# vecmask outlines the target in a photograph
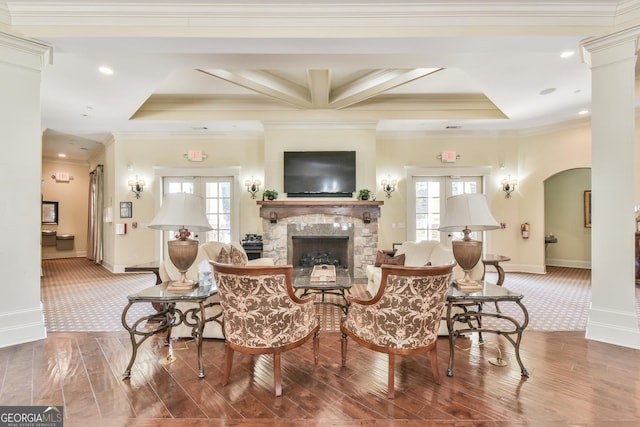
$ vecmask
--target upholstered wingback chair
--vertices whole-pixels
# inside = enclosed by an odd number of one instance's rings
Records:
[[[347,338],[351,337],[354,341],[370,349],[388,354],[388,398],[394,399],[394,376],[395,354],[408,355],[430,351],[432,373],[436,383],[440,383],[437,361],[437,346],[438,330],[445,305],[454,263],[442,266],[407,267],[401,266],[381,265],[382,273],[381,284],[376,295],[370,300],[362,300],[349,296],[350,305],[347,315],[342,320],[341,326],[342,340],[342,363],[345,367],[347,355]]]
[[[274,265],[272,258],[261,258],[249,260],[243,248],[239,243],[235,242],[229,244],[215,241],[210,241],[199,246],[196,259],[186,273],[188,280],[198,281],[199,277],[198,272],[199,268],[202,263],[208,264],[210,260],[219,260],[222,250],[224,250],[226,261],[231,263],[235,262],[240,264],[253,265]],[[222,324],[221,310],[218,295],[214,294],[205,302],[205,317],[208,319],[215,319],[215,321],[209,321],[205,323],[203,334],[203,338],[209,338],[224,339]],[[160,265],[159,274],[162,281],[178,280],[181,274],[168,257]],[[192,328],[187,325],[181,323],[172,328],[171,335],[177,338],[184,337],[191,338]],[[180,302],[176,304],[177,308],[185,311],[192,307],[195,303],[185,302]]]
[[[282,393],[280,357],[282,352],[301,346],[313,335],[314,347],[314,363],[318,364],[319,338],[319,323],[314,304],[314,296],[303,299],[298,298],[294,293],[292,285],[292,266],[270,266],[254,267],[223,264],[212,261],[213,270],[224,318],[224,331],[226,340],[224,369],[222,383],[223,387],[229,380],[235,350],[251,354],[273,354],[275,395],[280,397]]]

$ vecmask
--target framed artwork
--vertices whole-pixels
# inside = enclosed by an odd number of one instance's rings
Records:
[[[132,218],[132,202],[120,202],[120,218]]]
[[[591,228],[591,190],[588,190],[584,191],[584,227],[587,228]]]
[[[398,250],[402,244],[403,243],[393,243],[392,246],[392,248],[394,252]]]
[[[54,201],[42,201],[42,224],[58,224],[59,217],[58,216],[58,202]]]

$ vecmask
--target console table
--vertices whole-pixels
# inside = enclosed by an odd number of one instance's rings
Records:
[[[521,301],[524,295],[513,292],[503,287],[482,280],[483,286],[483,291],[468,293],[458,290],[452,283],[447,298],[447,305],[446,318],[449,335],[450,356],[447,376],[453,376],[454,351],[457,338],[466,333],[479,332],[479,341],[483,343],[482,332],[493,333],[503,336],[514,346],[516,358],[521,370],[522,376],[530,376],[521,360],[519,351],[523,332],[526,328],[529,320],[528,311]],[[497,311],[497,304],[505,302],[513,302],[519,306],[524,316],[522,323],[510,316],[505,315]],[[489,317],[504,320],[504,323],[510,322],[513,327],[509,329],[487,329],[482,326],[482,317]],[[496,307],[496,312],[483,311],[484,303],[493,302]],[[454,325],[457,321],[468,326],[463,329],[454,329]],[[459,308],[458,312],[453,314],[453,307]]]
[[[136,358],[139,346],[147,339],[156,334],[167,331],[167,341],[170,341],[171,328],[183,322],[187,325],[192,327],[192,333],[197,345],[199,371],[198,375],[201,379],[205,376],[202,361],[202,334],[205,322],[212,319],[205,319],[205,300],[217,292],[217,285],[213,285],[202,287],[196,287],[186,290],[173,291],[166,288],[171,282],[165,282],[145,289],[137,293],[128,296],[128,302],[123,311],[121,319],[123,326],[129,333],[132,346],[132,355],[129,363],[123,375],[124,379],[130,378],[131,370]],[[151,303],[157,303],[161,308],[160,312],[141,317],[130,324],[127,319],[127,313],[132,305],[140,302]],[[176,303],[182,301],[197,303],[195,307],[182,311],[175,307]],[[146,330],[148,320],[155,320],[160,316],[161,320],[153,330]],[[137,337],[141,337],[138,341]]]

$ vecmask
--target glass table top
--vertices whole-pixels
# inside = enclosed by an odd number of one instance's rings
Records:
[[[455,284],[452,283],[449,289],[447,300],[467,300],[480,301],[485,300],[489,301],[502,300],[518,300],[523,299],[524,295],[511,291],[503,286],[499,286],[489,282],[483,281],[478,282],[484,285],[482,291],[472,292],[465,292],[456,288]]]
[[[144,301],[146,300],[153,301],[172,300],[170,301],[181,300],[191,300],[206,299],[217,292],[217,286],[214,282],[214,284],[201,287],[197,286],[182,290],[167,290],[167,287],[171,282],[165,282],[158,285],[152,286],[134,294],[129,295],[127,298],[132,301]]]

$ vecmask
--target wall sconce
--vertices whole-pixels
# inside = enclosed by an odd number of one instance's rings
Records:
[[[129,180],[127,184],[131,187],[131,191],[134,193],[136,198],[139,199],[140,197],[140,193],[144,191],[143,190],[145,184],[145,180],[138,180],[138,179],[137,175],[135,181],[133,180]]]
[[[389,198],[391,197],[391,193],[395,191],[396,189],[397,184],[397,180],[395,179],[391,180],[389,176],[389,179],[383,179],[381,182],[382,187],[384,192],[386,193],[386,197]]]
[[[512,180],[509,175],[509,177],[508,178],[504,178],[501,182],[503,190],[506,194],[505,193],[505,198],[510,198],[512,193],[515,189],[518,183],[517,179]]]
[[[252,176],[251,180],[245,180],[244,184],[253,199],[257,198],[256,197],[256,193],[260,190],[261,181],[257,179],[254,180]]]

